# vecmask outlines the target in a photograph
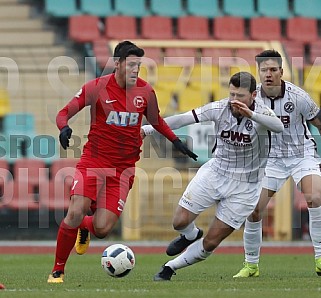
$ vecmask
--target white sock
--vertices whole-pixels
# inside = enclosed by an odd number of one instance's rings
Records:
[[[164,265],[171,267],[174,271],[178,269],[186,267],[196,263],[202,261],[212,254],[212,252],[205,251],[204,247],[203,246],[203,238],[200,239],[196,241],[187,248],[186,251],[181,254],[174,259],[169,261]]]
[[[309,225],[310,237],[311,237],[315,253],[315,258],[320,258],[321,256],[321,207],[316,207],[318,208],[308,208],[309,214]]]
[[[180,234],[184,235],[186,239],[190,240],[194,240],[197,236],[199,230],[196,226],[193,220],[188,226],[183,229],[179,230],[177,230]]]
[[[258,264],[259,262],[260,253],[260,249],[262,244],[262,220],[258,222],[251,222],[247,220],[246,219],[243,237],[244,243],[245,257],[245,261],[249,263]]]

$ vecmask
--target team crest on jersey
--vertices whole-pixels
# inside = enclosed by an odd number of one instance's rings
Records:
[[[245,124],[245,127],[247,131],[251,131],[253,127],[253,124],[251,120],[247,120]]]
[[[133,103],[136,108],[142,108],[144,104],[144,98],[141,96],[137,96],[133,99]]]
[[[293,103],[291,102],[286,102],[284,105],[284,109],[287,113],[291,113],[294,111],[294,107],[295,108]]]

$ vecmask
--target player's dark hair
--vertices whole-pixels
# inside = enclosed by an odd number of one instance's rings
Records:
[[[259,68],[260,66],[260,64],[265,61],[271,59],[277,61],[279,67],[282,67],[282,58],[279,52],[275,50],[271,49],[273,50],[266,50],[262,52],[257,55],[256,55],[255,59],[258,65]]]
[[[256,89],[256,81],[255,77],[248,72],[243,72],[245,71],[236,73],[230,78],[229,85],[231,84],[236,87],[246,88],[251,93],[255,91]]]
[[[133,43],[129,41],[122,41],[115,47],[113,56],[114,58],[114,60],[119,60],[120,62],[126,59],[129,55],[133,55],[139,57],[143,57],[145,53],[144,54],[144,50],[138,47]]]

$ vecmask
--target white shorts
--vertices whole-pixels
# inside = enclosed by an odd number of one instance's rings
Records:
[[[302,178],[308,175],[316,175],[321,176],[320,167],[320,160],[312,156],[306,156],[303,158],[294,157],[280,158],[269,158],[265,171],[265,176],[263,179],[262,184],[263,188],[264,188],[278,192],[287,179],[291,176],[296,184],[296,185],[300,182]]]
[[[228,177],[223,176],[214,171],[206,163],[200,168],[195,176],[188,185],[179,202],[179,205],[195,214],[199,214],[216,203],[217,204],[216,217],[223,222],[235,229],[240,229],[240,228],[246,219],[254,210],[258,202],[262,187],[261,182],[255,183],[251,183],[234,180]]]

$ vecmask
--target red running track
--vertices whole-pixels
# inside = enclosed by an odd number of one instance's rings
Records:
[[[55,246],[13,246],[0,246],[0,254],[55,254]],[[313,254],[313,248],[311,243],[311,246],[274,246],[262,247],[261,252],[263,254]],[[130,245],[133,251],[138,254],[158,254],[165,253],[165,246],[140,246]],[[243,246],[223,246],[216,249],[215,253],[224,254],[240,254],[244,253]],[[105,247],[101,246],[93,246],[88,249],[88,253],[99,254],[103,251]]]

